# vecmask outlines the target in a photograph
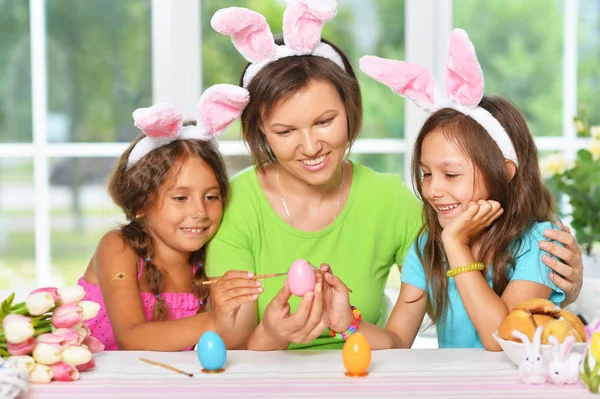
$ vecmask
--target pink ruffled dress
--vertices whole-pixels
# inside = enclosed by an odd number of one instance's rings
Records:
[[[100,304],[100,309],[96,317],[87,321],[92,335],[99,340],[105,345],[105,350],[119,350],[109,318],[107,314],[106,309],[99,285],[90,283],[81,277],[78,281],[78,285],[83,288],[86,294],[84,300],[94,301]],[[199,309],[205,306],[192,293],[170,292],[160,293],[160,297],[164,299],[169,309],[172,319],[179,319],[197,314]],[[152,321],[152,310],[157,298],[155,294],[148,292],[140,292],[144,313],[147,321]],[[140,259],[140,266],[137,277],[138,282],[142,275],[145,263],[143,259]],[[198,266],[194,266],[193,271],[194,275]],[[190,351],[193,347],[184,349]]]

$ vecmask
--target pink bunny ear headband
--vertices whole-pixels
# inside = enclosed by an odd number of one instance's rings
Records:
[[[484,88],[483,72],[477,59],[474,47],[465,31],[461,29],[454,29],[451,34],[448,54],[445,65],[445,95],[437,86],[435,80],[429,71],[421,65],[371,56],[364,56],[360,61],[360,69],[367,75],[391,88],[396,94],[413,100],[415,104],[430,114],[442,108],[452,108],[472,118],[477,122],[487,131],[497,144],[506,159],[511,160],[518,166],[517,156],[512,141],[498,120],[491,115],[488,111],[478,105],[483,96]]]
[[[249,9],[237,7],[225,8],[217,11],[211,19],[211,26],[219,33],[230,36],[235,47],[250,64],[243,77],[243,86],[247,87],[251,81],[261,69],[270,63],[285,57],[303,55],[311,55],[318,56],[331,60],[344,70],[345,68],[341,57],[330,45],[321,42],[321,35],[324,23],[332,19],[337,14],[337,5],[335,0],[289,0],[283,16],[283,35],[285,45],[275,45],[273,35],[264,16]]]
[[[207,141],[216,137],[241,115],[249,101],[249,94],[247,90],[238,86],[223,84],[217,84],[205,90],[200,98],[198,106],[198,117],[196,126],[182,126],[183,118],[182,113],[172,105],[165,103],[158,103],[151,107],[137,109],[133,112],[134,124],[148,136],[138,142],[129,154],[127,168],[131,167],[141,160],[145,155],[157,148],[168,144],[176,140],[198,139]]]

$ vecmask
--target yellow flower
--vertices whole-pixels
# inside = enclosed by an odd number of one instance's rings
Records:
[[[564,173],[568,168],[569,170],[569,165],[565,157],[561,154],[553,154],[544,158],[541,163],[541,168],[542,174],[545,178],[549,178],[555,175],[559,175]]]
[[[600,332],[594,332],[592,336],[591,342],[591,346],[590,348],[592,356],[597,360],[595,361],[600,361]]]
[[[579,120],[576,120],[575,123],[575,125],[577,132],[583,132],[585,130],[585,126],[583,122]]]
[[[597,140],[593,141],[588,149],[592,155],[594,160],[596,160],[600,159],[600,140]]]
[[[600,141],[600,125],[595,125],[590,128],[590,133],[593,139],[597,141]]]

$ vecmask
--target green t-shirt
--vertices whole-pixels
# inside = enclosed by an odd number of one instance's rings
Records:
[[[333,273],[342,279],[353,291],[350,295],[350,302],[359,309],[364,319],[376,325],[380,320],[383,294],[389,272],[393,264],[401,265],[421,225],[421,205],[398,175],[378,173],[362,165],[353,163],[352,183],[346,204],[337,219],[327,227],[317,232],[303,232],[292,227],[279,217],[271,207],[259,183],[256,170],[252,167],[240,172],[231,180],[231,195],[219,230],[208,246],[206,265],[208,276],[219,276],[230,270],[247,270],[259,274],[286,272],[293,261],[299,258],[306,259],[316,266],[326,262],[331,266]],[[258,298],[258,312],[261,319],[267,305],[282,287],[285,280],[284,276],[262,280],[264,291]],[[309,344],[291,344],[290,349],[309,348],[330,349],[341,348],[344,341],[330,337],[327,332]],[[295,311],[301,299],[293,296],[290,300],[291,312]]]

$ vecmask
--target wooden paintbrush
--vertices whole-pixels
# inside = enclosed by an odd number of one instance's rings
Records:
[[[195,376],[191,373],[186,372],[171,366],[158,362],[140,357],[139,360],[149,364],[158,366],[169,370],[177,373],[186,375],[190,377],[191,377]]]
[[[283,273],[277,273],[258,275],[254,276],[253,279],[264,279],[283,276],[285,276],[288,274],[285,272]],[[203,285],[207,285],[215,283],[221,277],[218,277],[211,280],[206,280],[202,282]],[[325,272],[313,265],[311,265],[314,269],[318,271],[322,274],[326,273]],[[348,286],[348,290],[351,294],[353,292]]]

